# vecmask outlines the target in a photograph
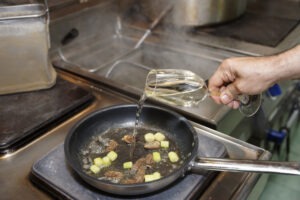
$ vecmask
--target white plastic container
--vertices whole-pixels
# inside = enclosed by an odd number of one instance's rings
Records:
[[[56,73],[51,63],[48,55],[50,46],[48,26],[49,28],[49,21],[47,5],[46,3],[26,3],[24,0],[20,1],[14,0],[7,3],[0,3],[0,94],[6,94],[44,89],[49,88],[55,84],[56,78]],[[21,4],[17,2],[23,2]]]

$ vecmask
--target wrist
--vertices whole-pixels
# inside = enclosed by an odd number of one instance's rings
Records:
[[[273,60],[272,65],[274,66],[272,70],[275,75],[274,76],[274,83],[278,82],[279,81],[287,79],[288,75],[289,77],[290,72],[286,70],[286,66],[288,65],[286,61],[286,56],[283,54],[273,55]]]
[[[282,80],[291,79],[300,78],[300,45],[299,45],[294,48],[278,55],[277,54],[276,59],[278,74],[278,80]]]

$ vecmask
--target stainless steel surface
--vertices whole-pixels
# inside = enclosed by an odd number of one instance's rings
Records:
[[[222,172],[218,177],[207,189],[205,193],[201,197],[200,199],[247,199],[248,195],[251,193],[253,188],[259,179],[261,175],[250,173],[234,173],[224,172],[230,174],[230,177],[223,177]],[[206,127],[201,125],[195,125],[196,130],[200,129],[202,134],[210,137],[211,138],[221,142],[225,146],[230,158],[235,159],[244,159],[242,158],[252,159],[258,156],[256,151],[247,151],[248,148],[252,149],[253,147],[258,150],[256,146],[243,142],[242,141]],[[264,158],[258,160],[268,160],[271,156],[269,152],[265,151],[260,155]],[[243,179],[241,187],[235,187],[238,185],[232,185],[228,183],[235,182],[241,178]],[[217,182],[221,176],[224,182]],[[240,144],[238,146],[232,145],[232,142]],[[241,177],[240,174],[244,174],[246,176]],[[224,192],[229,191],[231,192]]]
[[[54,85],[56,80],[56,73],[49,59],[49,51],[50,45],[48,28],[49,24],[48,14],[46,5],[36,4],[24,4],[26,5],[8,6],[0,7],[0,32],[1,30],[0,36],[1,42],[0,47],[1,51],[0,58],[0,62],[3,67],[0,77],[0,86],[1,84],[0,94],[4,94],[29,91],[48,88]]]
[[[147,70],[155,68],[172,68],[187,69],[197,73],[207,80],[225,58],[236,56],[246,56],[233,49],[216,48],[213,44],[203,45],[201,40],[195,40],[195,38],[187,33],[177,33],[173,30],[167,30],[158,28],[145,41],[139,49],[131,51],[138,39],[136,38],[141,38],[148,26],[141,24],[129,24],[123,21],[120,27],[120,16],[116,13],[108,15],[102,14],[106,10],[110,10],[113,5],[108,3],[93,7],[71,15],[65,18],[53,21],[51,30],[58,30],[52,37],[54,40],[53,45],[54,55],[53,59],[56,66],[93,79],[97,79],[101,77],[106,77],[105,83],[134,96],[140,95],[143,89],[145,77]],[[194,118],[216,127],[216,129],[226,133],[231,134],[243,120],[247,122],[251,130],[251,120],[246,120],[236,111],[231,110],[225,106],[217,105],[212,100],[208,99],[196,108],[186,108],[178,107],[174,108]],[[86,37],[78,38],[70,44],[61,48],[57,48],[59,40],[58,39],[59,33],[67,27],[83,25],[87,19],[100,17],[104,18],[109,17],[110,26],[106,23],[99,22],[97,25],[104,27],[100,33],[92,27],[85,26],[78,30]],[[281,101],[283,97],[289,92],[291,85],[289,81],[280,83],[283,93],[279,98],[271,99],[265,94],[263,94],[264,101],[262,106],[267,116],[272,112]],[[239,45],[244,42],[236,41],[230,45]],[[61,49],[60,54],[55,54],[56,49]],[[207,40],[211,37],[207,34]],[[246,132],[245,140],[248,137]],[[89,35],[85,35],[88,31]]]
[[[23,5],[5,6],[0,6],[0,20],[22,19],[27,18],[31,18],[42,17],[46,15],[48,11],[48,8],[46,3],[45,5],[39,4],[27,4]]]
[[[191,0],[178,0],[176,6],[174,10],[174,20],[175,24],[191,26],[199,26],[215,24],[227,22],[231,20],[235,19],[241,16],[245,12],[247,4],[247,0],[226,0],[228,1],[212,0],[199,1]]]
[[[75,68],[90,72],[94,72],[100,69],[109,65],[112,65],[113,61],[117,61],[123,57],[131,53],[134,47],[134,40],[130,39],[126,39],[117,35],[113,35],[111,36],[104,36],[107,38],[98,37],[83,41],[78,41],[80,42],[75,41],[68,46],[62,47],[57,50],[54,55],[53,60],[57,61],[58,60],[62,60],[64,63],[73,68]],[[81,47],[79,51],[74,51],[75,47],[76,48]]]
[[[125,91],[139,96],[143,91],[146,75],[150,69],[161,68],[174,68],[180,69],[184,68],[192,71],[200,75],[205,79],[208,79],[216,69],[222,60],[227,57],[238,55],[230,52],[216,50],[203,46],[196,46],[192,43],[183,45],[171,43],[165,45],[153,43],[144,43],[142,48],[131,51],[135,43],[136,39],[122,35],[122,38],[116,35],[105,40],[94,38],[91,40],[84,40],[85,48],[76,48],[84,41],[75,41],[68,46],[61,48],[60,54],[56,54],[53,58],[54,64],[58,67],[88,76],[95,75],[99,77],[106,77],[110,84],[116,87],[122,87]],[[189,113],[194,113],[202,120],[207,121],[212,124],[216,124],[230,109],[225,106],[217,105],[209,98],[196,108],[185,108],[179,107]],[[93,73],[83,73],[85,70]],[[237,115],[237,117],[242,118],[242,115]],[[106,56],[112,53],[112,56]],[[181,42],[179,39],[177,42]]]
[[[298,23],[295,28],[290,31],[277,46],[273,47],[266,46],[227,37],[220,37],[211,35],[207,33],[201,33],[189,34],[188,31],[177,31],[174,29],[169,30],[168,26],[159,28],[154,31],[154,35],[159,34],[163,41],[169,41],[173,40],[180,44],[184,41],[190,41],[194,46],[199,45],[204,45],[205,49],[208,46],[215,47],[217,52],[222,49],[228,52],[234,52],[238,54],[232,56],[248,56],[246,55],[256,56],[274,54],[283,51],[292,47],[300,41],[299,32],[300,24]],[[274,19],[279,18],[295,20],[300,20],[300,16],[297,7],[300,4],[290,4],[280,0],[274,1],[265,1],[267,2],[250,1],[251,9],[247,8],[247,12],[256,12],[263,16],[273,17]],[[239,127],[233,125],[234,128],[227,127],[230,125],[241,123],[241,120],[249,122],[243,123],[249,128],[244,128],[244,130],[239,130],[239,135],[245,135],[240,138],[247,140],[248,136],[253,133],[244,133],[247,129],[252,130],[251,124],[252,124],[251,120],[245,120],[237,117],[237,113],[227,112],[225,118],[221,111],[220,114],[215,116],[215,123],[218,127],[218,129],[229,134]],[[286,95],[290,93],[293,86],[290,81],[285,81],[280,83],[283,94],[276,98],[270,98],[267,94],[263,94],[263,109],[267,116],[271,118],[271,114],[282,101]],[[133,28],[139,31],[144,27],[137,23],[130,23],[132,24],[127,24],[129,28]],[[252,30],[254,35],[256,30]]]
[[[40,190],[30,182],[29,177],[31,169],[33,163],[55,147],[63,142],[68,131],[77,121],[89,113],[100,108],[112,105],[124,103],[131,103],[128,99],[117,96],[111,91],[107,91],[100,88],[96,85],[90,84],[83,80],[71,78],[70,76],[62,75],[62,77],[83,87],[88,90],[92,91],[97,100],[96,100],[88,107],[81,112],[72,116],[67,120],[50,130],[42,136],[15,152],[1,156],[0,159],[0,168],[1,170],[0,177],[2,181],[2,186],[0,189],[1,199],[53,199],[48,194]]]
[[[167,21],[173,24],[184,26],[201,26],[222,23],[235,19],[241,16],[245,12],[247,5],[247,0],[230,0],[226,1],[214,0],[185,0],[167,1],[163,2],[155,0],[147,0],[140,3],[142,11],[148,17],[152,19],[161,11],[161,7],[166,5],[169,3],[174,5],[174,9],[171,17],[168,17]]]
[[[198,1],[190,0],[178,0],[176,6],[174,10],[174,20],[175,24],[191,26],[197,26],[208,25],[226,22],[237,18],[241,16],[245,12],[247,4],[247,0],[231,0],[227,1],[213,0]]]
[[[300,23],[299,25],[300,16],[299,12],[300,6],[299,2],[286,1],[282,0],[258,1],[252,0],[248,0],[248,4],[246,12],[252,13],[256,13],[262,16],[283,19],[298,20],[298,23],[295,28],[290,31],[279,43],[279,44],[274,47],[264,46],[266,45],[257,44],[232,38],[228,37],[220,37],[205,33],[201,33],[189,36],[194,42],[229,50],[237,52],[248,55],[256,56],[263,55],[270,55],[278,53],[286,50],[291,48],[300,42]],[[255,32],[253,29],[253,35]]]
[[[229,37],[221,37],[217,36],[204,32],[200,32],[195,34],[191,34],[179,32],[175,30],[171,31],[167,31],[165,27],[157,28],[154,32],[165,35],[162,37],[170,37],[181,38],[185,36],[187,40],[190,40],[196,43],[212,46],[218,48],[236,52],[247,55],[257,56],[262,55],[269,55],[278,53],[293,47],[300,42],[300,24],[298,23],[295,28],[292,29],[276,46],[272,47],[245,41]],[[282,0],[270,0],[262,1],[248,0],[248,5],[246,9],[246,13],[253,13],[263,17],[269,17],[275,19],[300,20],[300,16],[299,12],[300,6],[299,2],[288,1]],[[137,29],[141,29],[145,28],[139,23],[134,24],[126,24]],[[257,34],[253,29],[253,35]],[[262,26],[261,29],[266,28]],[[244,24],[245,26],[248,24]]]
[[[29,179],[29,176],[32,164],[52,149],[63,142],[70,128],[79,120],[91,112],[100,108],[116,104],[133,102],[127,98],[123,98],[114,92],[105,89],[101,89],[101,86],[96,83],[89,82],[84,79],[74,76],[70,74],[61,72],[62,77],[93,92],[97,99],[89,107],[50,130],[45,134],[24,147],[15,152],[5,155],[0,158],[0,165],[1,171],[0,176],[1,180],[4,180],[0,189],[1,198],[6,199],[52,199],[52,197],[44,191],[39,190]],[[253,185],[260,176],[256,174],[242,173],[235,174],[229,173],[221,173],[212,184],[208,187],[203,195],[202,199],[207,199],[207,196],[223,195],[223,199],[231,199],[232,196],[236,196],[239,199],[243,199],[240,197],[249,194]],[[268,152],[256,147],[218,132],[197,124],[193,124],[197,131],[204,135],[222,143],[225,146],[230,158],[242,158],[262,160],[268,159],[270,155]],[[242,190],[244,192],[235,192],[238,190]],[[222,182],[222,186],[218,184]]]
[[[200,157],[193,163],[192,167],[196,170],[201,170],[199,169],[206,170],[226,171],[233,172],[244,172],[267,173],[274,173],[281,174],[296,175],[300,175],[300,163],[296,162],[285,162],[265,161],[243,160],[242,159],[238,160],[229,159],[209,158],[204,158]]]
[[[49,131],[44,135],[18,151],[1,157],[0,162],[2,184],[0,191],[1,197],[5,199],[52,199],[51,195],[38,189],[28,180],[32,164],[58,145],[63,142],[66,134],[73,124],[94,110],[109,105],[132,102],[137,100],[141,91],[137,86],[144,85],[139,80],[143,80],[143,76],[134,76],[135,73],[142,74],[154,66],[151,61],[159,57],[166,57],[166,63],[158,61],[159,67],[163,64],[167,66],[172,65],[182,68],[183,64],[188,64],[188,68],[204,73],[208,78],[224,58],[234,56],[271,54],[289,48],[299,41],[300,30],[299,26],[290,33],[277,47],[273,48],[230,39],[226,39],[205,35],[189,36],[185,34],[179,36],[175,33],[165,32],[161,30],[154,31],[146,40],[139,50],[131,52],[134,45],[144,32],[147,26],[134,26],[121,24],[116,11],[114,1],[90,1],[94,3],[76,4],[69,7],[60,7],[51,14],[53,20],[50,25],[52,52],[61,59],[54,60],[58,67],[79,75],[81,77],[73,76],[67,73],[64,77],[84,86],[93,91],[97,99],[92,105]],[[201,199],[246,199],[261,176],[256,173],[239,173],[221,172],[202,194]],[[187,110],[183,111],[185,115],[206,121],[228,134],[233,132],[242,134],[252,128],[248,120],[243,119],[237,111],[229,111],[227,107],[217,106],[212,102],[207,102],[198,110]],[[269,152],[204,126],[194,123],[195,128],[205,135],[224,144],[229,158],[235,159],[266,160],[270,158]],[[80,35],[72,42],[62,48],[61,39],[74,27],[78,28]],[[273,112],[279,102],[283,101],[283,96],[273,100],[266,98],[265,103],[271,105],[265,110],[268,114]],[[90,54],[95,51],[108,50],[112,46],[116,48],[111,51],[113,58],[104,54]],[[119,52],[114,50],[125,47],[131,49],[129,54],[127,50]],[[57,52],[59,48],[67,60],[62,59]],[[284,88],[290,88],[290,83],[284,83]],[[248,130],[240,129],[244,122]],[[80,63],[76,61],[92,61],[89,63]],[[138,80],[129,84],[125,81]],[[89,54],[94,59],[88,59]],[[116,94],[112,89],[121,93]],[[203,68],[198,67],[205,63]],[[177,108],[173,109],[177,111],[182,111]],[[123,98],[120,94],[128,96]],[[116,63],[113,67],[110,63]],[[128,78],[122,81],[122,77]],[[134,98],[128,100],[129,96]],[[204,114],[199,115],[199,111]]]
[[[172,6],[169,6],[165,8],[153,21],[148,29],[147,29],[145,33],[137,43],[134,47],[135,49],[140,47],[141,45],[144,41],[151,33],[152,31],[162,20],[171,10],[172,8]]]

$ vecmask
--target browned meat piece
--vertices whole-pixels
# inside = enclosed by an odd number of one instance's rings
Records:
[[[106,146],[107,146],[106,149],[107,152],[115,150],[118,145],[118,143],[116,141],[112,140],[110,140]]]
[[[146,166],[142,166],[141,168],[137,169],[136,173],[133,178],[125,179],[121,181],[122,183],[126,184],[130,184],[143,183],[144,181],[145,172],[146,170]]]
[[[138,159],[133,165],[131,170],[132,174],[133,174],[138,171],[138,170],[142,168],[146,168],[146,159],[142,157],[143,158]]]
[[[144,144],[144,148],[147,149],[159,149],[160,147],[160,142],[158,141],[154,141],[152,142],[148,142]]]
[[[120,180],[122,179],[124,175],[123,174],[123,173],[116,171],[107,171],[107,173],[106,171],[104,175],[106,178],[110,178]]]
[[[144,159],[144,157],[137,160],[134,164],[131,170],[131,174],[134,174],[134,176],[135,177],[123,180],[122,179],[122,183],[127,184],[143,183],[144,182],[144,178],[147,166],[153,163],[153,158],[152,154],[148,154]]]
[[[136,183],[140,183],[144,182],[144,178],[146,170],[146,166],[141,166],[143,167],[139,168],[135,176],[135,180],[138,182]]]
[[[139,169],[144,168],[146,169],[147,165],[150,165],[154,163],[153,156],[152,154],[147,154],[146,157],[143,157],[139,159],[133,164],[132,169],[131,169],[133,173],[134,173],[139,170]]]
[[[122,141],[127,142],[125,143],[130,144],[134,142],[135,142],[135,137],[132,135],[125,135],[122,139]]]
[[[146,164],[149,165],[153,164],[154,163],[153,156],[152,154],[148,154],[145,159]]]

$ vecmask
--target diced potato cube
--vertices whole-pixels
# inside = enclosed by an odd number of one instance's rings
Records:
[[[123,164],[123,168],[126,169],[131,169],[133,165],[134,164],[130,161],[128,162],[124,162]]]
[[[90,170],[95,174],[96,174],[100,172],[100,168],[99,167],[95,165],[91,165]]]
[[[179,158],[176,152],[171,151],[171,152],[168,153],[169,160],[172,162],[178,162],[179,160]]]
[[[155,138],[153,133],[148,133],[144,135],[144,138],[146,142],[152,142],[156,139]]]
[[[155,180],[153,175],[151,174],[147,175],[144,176],[145,182],[150,182]]]
[[[103,161],[101,157],[98,157],[94,159],[94,165],[98,166],[99,167],[103,166],[104,165]]]
[[[153,175],[154,179],[157,180],[161,178],[161,174],[158,172],[154,172]]]
[[[154,135],[155,139],[155,140],[160,141],[166,140],[165,139],[165,135],[159,132],[158,132]]]
[[[110,166],[111,165],[111,161],[109,157],[106,156],[102,158],[104,166]]]
[[[147,174],[144,176],[145,182],[149,182],[157,180],[161,178],[161,176],[159,172],[155,172],[152,174],[148,174],[147,176]]]
[[[153,160],[156,162],[160,162],[161,160],[161,156],[159,152],[154,152],[152,153],[153,157]]]
[[[169,148],[169,141],[161,141],[160,143],[162,148]]]
[[[117,154],[115,151],[110,151],[107,155],[108,158],[112,161],[116,160],[118,155]]]

